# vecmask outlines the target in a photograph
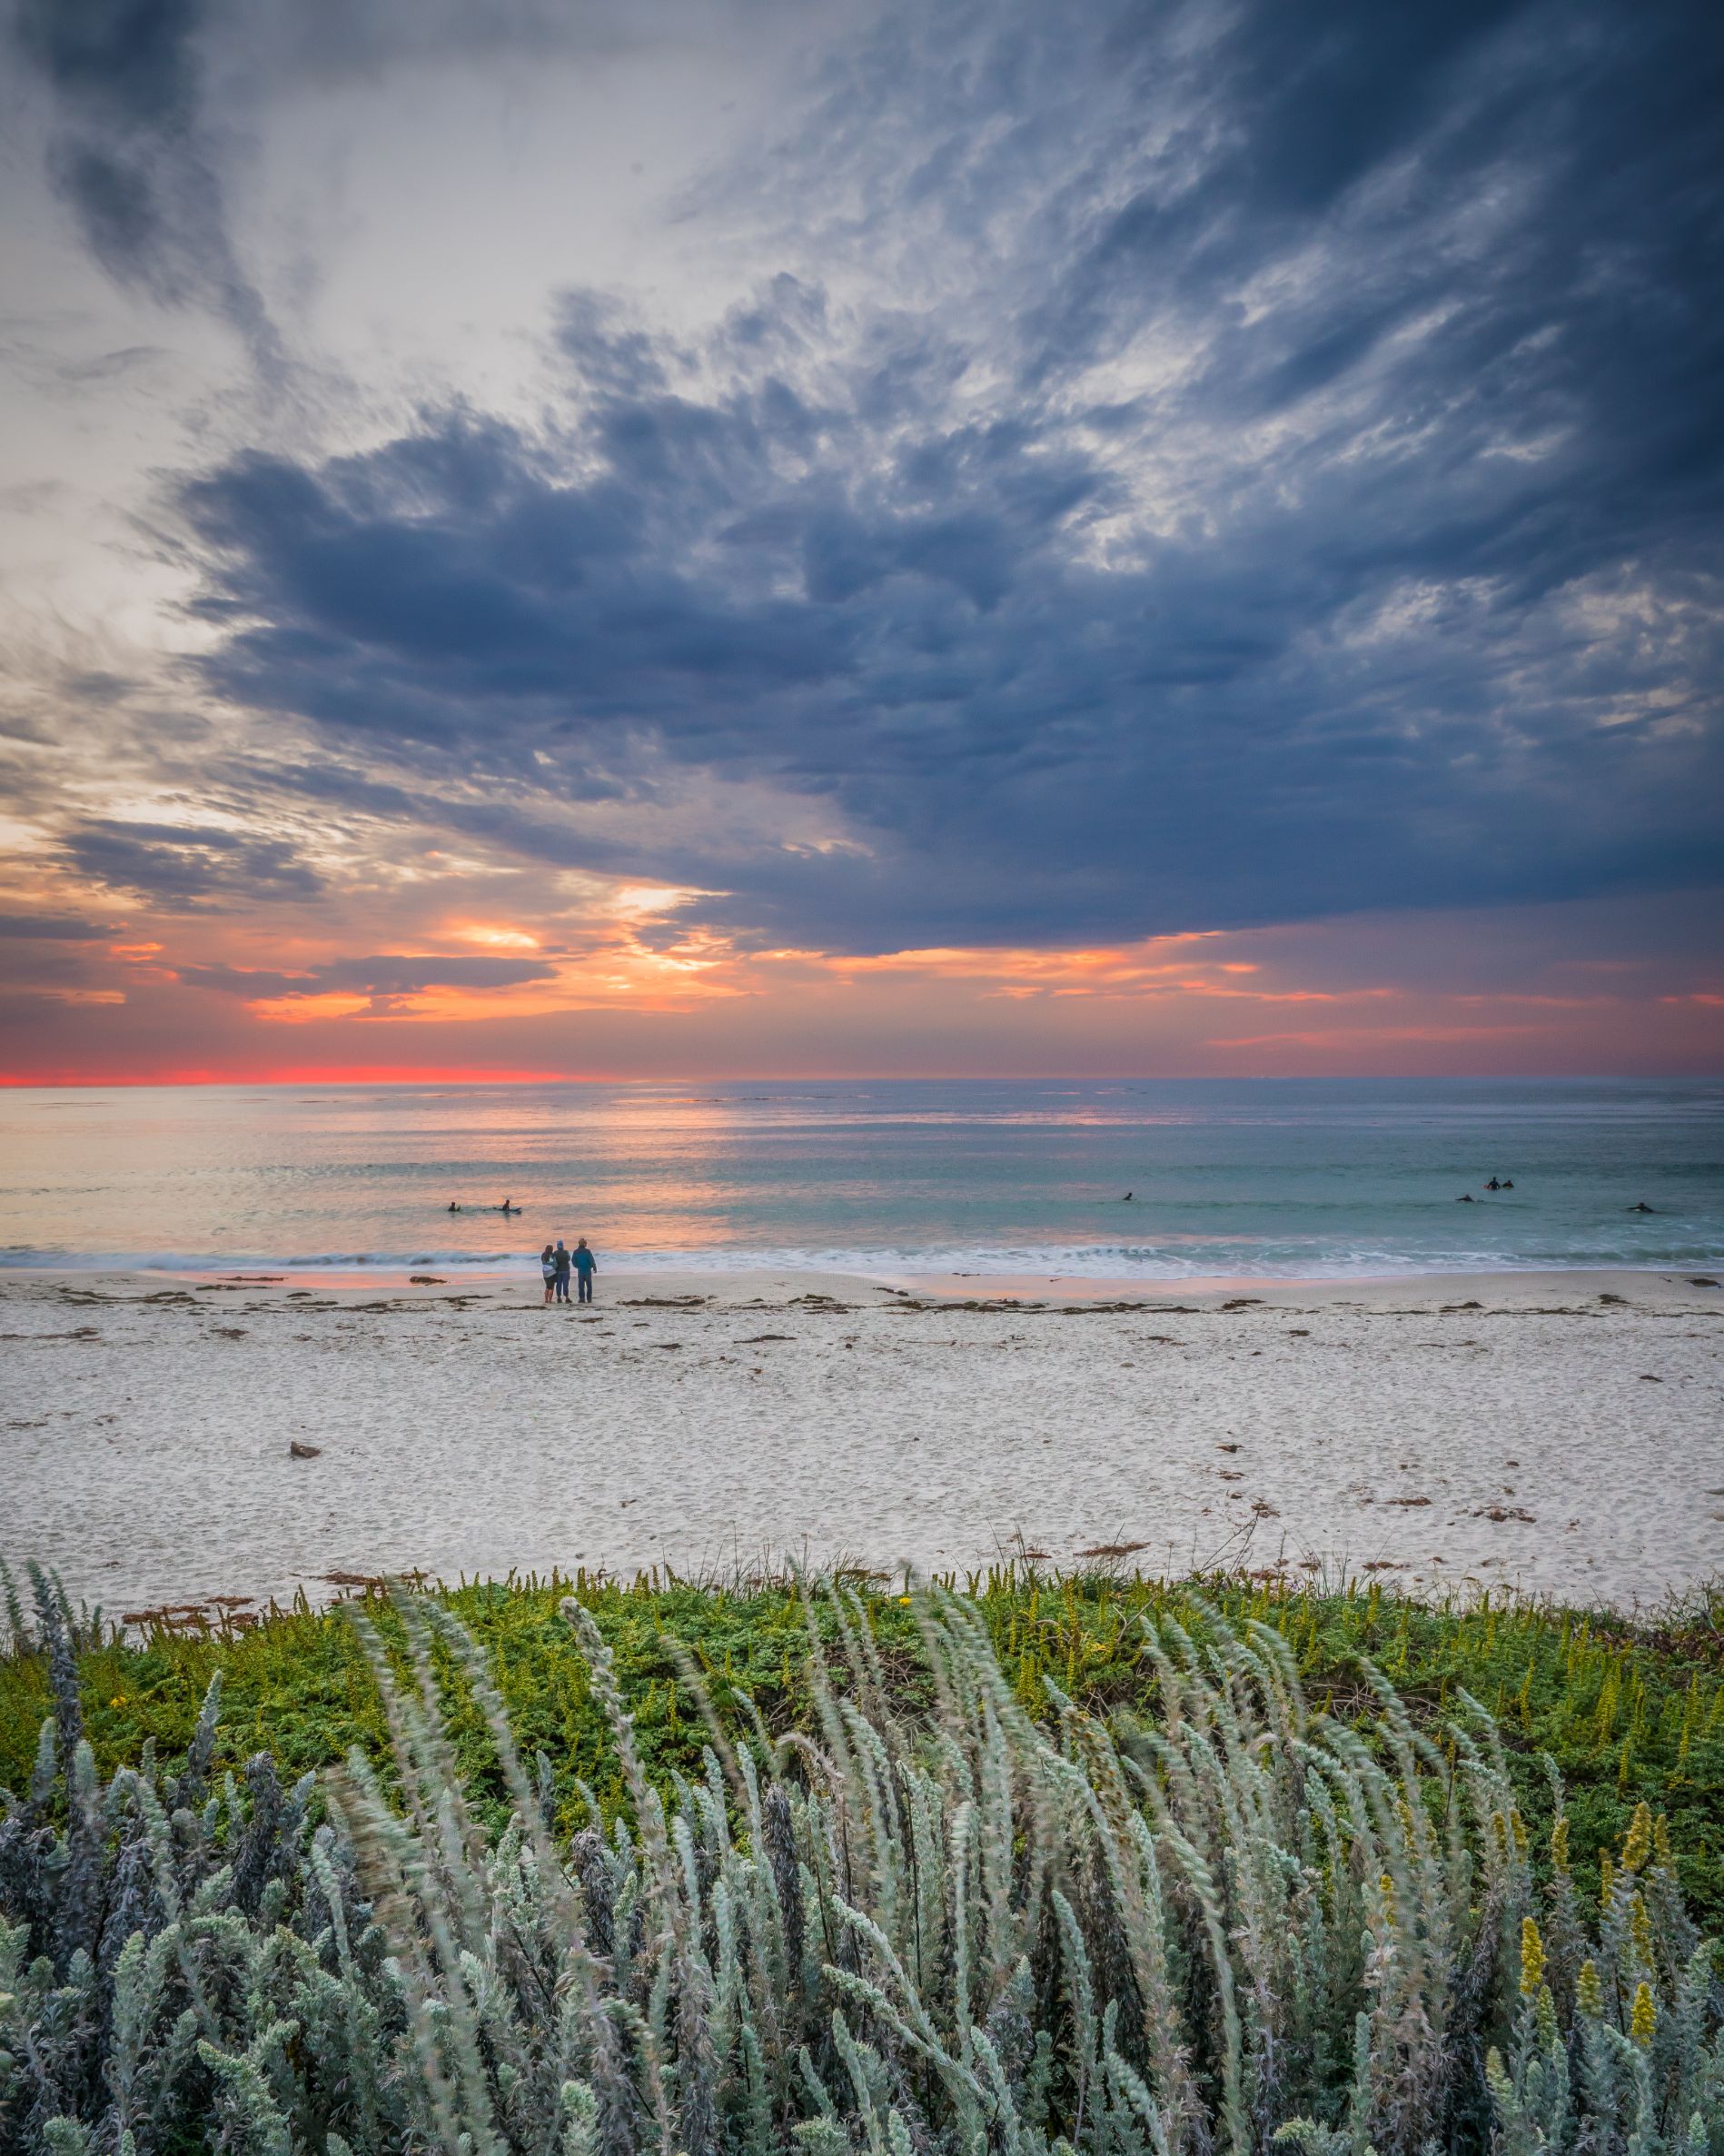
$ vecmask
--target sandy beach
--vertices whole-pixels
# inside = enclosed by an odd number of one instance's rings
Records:
[[[332,1575],[421,1570],[441,1577],[556,1567],[728,1571],[781,1558],[958,1571],[1020,1554],[1055,1566],[1105,1558],[1174,1572],[1214,1561],[1374,1575],[1432,1595],[1505,1585],[1581,1602],[1647,1603],[1702,1578],[1724,1559],[1724,1289],[1674,1275],[1566,1273],[1115,1291],[1106,1284],[949,1279],[903,1290],[843,1276],[603,1274],[593,1310],[543,1308],[536,1280],[175,1279],[159,1275],[17,1274],[1,1282],[0,1554],[57,1566],[70,1592],[113,1613],[216,1596],[332,1595]]]

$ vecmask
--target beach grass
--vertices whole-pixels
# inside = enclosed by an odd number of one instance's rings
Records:
[[[1171,1617],[1202,1633],[1211,1611],[1226,1623],[1263,1622],[1286,1639],[1313,1704],[1364,1724],[1375,1714],[1365,1658],[1392,1681],[1417,1722],[1439,1732],[1467,1692],[1496,1717],[1535,1848],[1543,1847],[1551,1808],[1546,1758],[1566,1783],[1571,1862],[1581,1891],[1598,1891],[1601,1853],[1618,1845],[1639,1803],[1664,1815],[1682,1893],[1704,1930],[1724,1930],[1724,1597],[1702,1591],[1640,1620],[1496,1595],[1443,1605],[1412,1599],[1375,1581],[1317,1584],[1224,1574],[1171,1582],[1110,1566],[1059,1575],[1013,1564],[947,1583],[972,1595],[1018,1699],[1034,1717],[1049,1713],[1045,1680],[1093,1713],[1152,1709],[1155,1686],[1143,1620]],[[563,1824],[584,1818],[583,1784],[611,1818],[626,1800],[611,1725],[558,1611],[570,1595],[590,1614],[611,1653],[644,1768],[658,1784],[699,1773],[706,1736],[696,1684],[726,1722],[744,1714],[744,1694],[774,1734],[811,1725],[809,1624],[831,1636],[832,1606],[788,1576],[695,1583],[656,1573],[627,1582],[581,1574],[441,1585],[432,1591],[487,1650],[521,1749],[550,1758]],[[390,1748],[382,1701],[347,1608],[313,1610],[302,1602],[248,1624],[156,1622],[143,1630],[83,1624],[77,1670],[86,1731],[101,1774],[138,1761],[147,1743],[165,1764],[186,1752],[212,1676],[223,1678],[215,1772],[269,1751],[284,1780],[332,1764],[355,1745],[381,1763]],[[856,1571],[844,1579],[857,1593],[901,1711],[926,1705],[930,1680],[906,1584]],[[46,1657],[27,1644],[0,1655],[0,1788],[23,1789],[53,1700]],[[478,1803],[506,1807],[483,1715],[472,1702],[453,1707],[450,1733]],[[392,1607],[378,1590],[359,1596],[396,1654],[404,1647]]]

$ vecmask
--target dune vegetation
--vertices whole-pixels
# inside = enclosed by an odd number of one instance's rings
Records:
[[[1435,1610],[1369,1589],[1307,1593],[1281,1582],[999,1575],[903,1594],[875,1579],[704,1589],[665,1581],[518,1582],[272,1614],[254,1625],[157,1621],[140,1641],[74,1615],[39,1576],[1,1663],[0,2146],[32,2151],[486,2151],[910,2156],[1140,2156],[1293,2145],[1338,2156],[1434,2150],[1724,2151],[1724,1985],[1705,1933],[1719,1914],[1724,1704],[1718,1629],[1704,1602],[1650,1628],[1522,1605]]]

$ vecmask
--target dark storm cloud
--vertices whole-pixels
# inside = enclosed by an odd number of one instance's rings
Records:
[[[1440,570],[1461,552],[1491,568],[1521,560],[1531,591],[1590,568],[1622,516],[1695,528],[1715,509],[1724,432],[1717,369],[1722,330],[1711,295],[1724,255],[1724,185],[1714,123],[1724,84],[1724,36],[1715,12],[1678,2],[1625,16],[1606,7],[1325,8],[1326,37],[1304,11],[1264,9],[1247,17],[1224,49],[1240,82],[1232,143],[1188,185],[1152,171],[1123,204],[1074,224],[1075,245],[1045,310],[1086,349],[1131,337],[1144,314],[1203,312],[1217,325],[1206,368],[1206,402],[1236,423],[1297,407],[1324,389],[1382,371],[1394,392],[1372,416],[1409,434],[1440,422],[1448,471],[1427,456],[1422,470],[1449,482],[1426,551]],[[1520,491],[1514,522],[1493,518],[1471,461],[1517,451],[1544,435],[1562,441]],[[1315,277],[1262,318],[1245,322],[1233,295],[1281,254],[1316,248]]]
[[[559,316],[569,402],[535,431],[449,409],[370,453],[316,464],[253,454],[199,478],[182,495],[207,566],[203,615],[227,633],[206,675],[233,701],[312,720],[356,755],[503,774],[547,814],[495,812],[493,837],[560,859],[559,800],[631,798],[655,757],[825,802],[849,849],[740,850],[720,830],[640,868],[727,891],[710,919],[848,946],[1129,934],[1361,909],[1519,901],[1717,881],[1724,427],[1724,188],[1713,121],[1724,97],[1724,29],[1699,6],[1261,5],[1235,10],[1093,9],[1053,37],[1036,17],[956,8],[894,21],[848,55],[755,211],[838,263],[900,252],[903,305],[871,305],[786,270],[702,340],[673,342],[581,293]]]
[[[116,890],[129,891],[166,910],[240,905],[254,899],[313,897],[322,887],[318,876],[299,860],[289,842],[213,826],[186,827],[94,819],[68,833],[61,842],[65,861],[82,875]]]

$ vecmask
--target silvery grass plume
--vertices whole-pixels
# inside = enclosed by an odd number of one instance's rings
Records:
[[[560,1839],[550,1761],[520,1758],[484,1654],[440,1604],[402,1597],[406,1676],[361,1615],[394,1743],[390,1778],[355,1754],[328,1783],[332,1819],[315,1830],[260,1754],[240,1788],[207,1789],[214,1698],[183,1773],[165,1791],[151,1759],[100,1785],[82,1735],[64,1614],[45,1589],[37,1599],[58,1698],[30,1792],[0,1824],[0,2144],[32,2151],[451,2151],[451,2156],[1191,2156],[1294,2146],[1322,2156],[1483,2150],[1724,2156],[1724,2003],[1709,1957],[1685,1918],[1658,1821],[1638,1814],[1596,1912],[1578,1903],[1561,1816],[1541,1893],[1491,1722],[1476,1704],[1440,1746],[1380,1680],[1376,1712],[1356,1729],[1310,1711],[1283,1639],[1268,1626],[1148,1624],[1142,1645],[1156,1684],[1154,1715],[1103,1723],[1052,1687],[1044,1724],[1013,1694],[974,1605],[937,1592],[917,1603],[931,1703],[914,1711],[880,1662],[863,1601],[829,1592],[825,1646],[808,1598],[812,1728],[774,1738],[744,1696],[709,1699],[684,1668],[711,1736],[701,1779],[649,1780],[603,1640],[578,1604],[563,1609],[614,1731],[626,1804],[608,1825],[584,1790],[588,1824]],[[447,1733],[451,1683],[490,1722],[508,1818],[488,1832]]]

